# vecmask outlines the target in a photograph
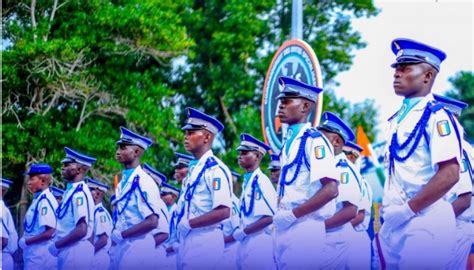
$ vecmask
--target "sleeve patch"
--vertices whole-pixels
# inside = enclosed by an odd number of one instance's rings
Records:
[[[442,137],[450,135],[451,131],[451,129],[448,120],[443,120],[438,122],[437,123],[437,128],[438,134]]]
[[[82,197],[80,197],[76,199],[76,205],[78,206],[82,206],[84,202],[84,198]]]
[[[221,188],[221,179],[219,178],[215,178],[213,181],[213,189],[216,190],[220,190]]]
[[[345,173],[341,173],[340,178],[340,182],[343,184],[347,184],[349,181],[349,173],[347,172],[343,172]]]
[[[106,222],[106,218],[103,214],[101,217],[100,215],[100,221],[101,223],[105,223]]]
[[[326,155],[326,151],[324,146],[317,146],[314,151],[315,153],[315,155],[316,159],[321,160],[319,159],[324,159]]]
[[[41,210],[41,215],[43,216],[47,214],[48,210],[48,208],[47,207],[43,207]]]
[[[258,190],[255,190],[255,194],[254,196],[255,200],[260,200],[262,197],[262,192],[261,194],[260,190],[256,189]]]

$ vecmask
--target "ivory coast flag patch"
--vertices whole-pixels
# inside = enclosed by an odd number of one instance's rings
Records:
[[[321,159],[325,158],[326,154],[326,151],[324,146],[317,146],[314,151],[315,153],[316,160],[317,159]]]
[[[345,173],[341,173],[340,178],[340,182],[343,184],[347,184],[349,181],[349,176],[348,172],[343,172]]]
[[[106,217],[102,215],[101,217],[100,215],[100,221],[101,223],[105,223],[106,221]]]
[[[76,199],[76,205],[79,206],[83,205],[84,201],[82,200],[85,198],[82,197],[80,197]]]
[[[255,200],[260,200],[262,196],[261,197],[261,193],[258,189],[257,191],[256,189],[255,194],[254,196]]]
[[[221,179],[219,178],[215,178],[213,181],[213,189],[216,190],[220,190],[221,188]]]
[[[48,211],[47,207],[43,207],[41,210],[41,215],[43,216],[47,214],[47,209]]]
[[[449,135],[451,133],[451,129],[448,120],[443,120],[438,122],[437,121],[437,126],[438,134],[443,137]]]

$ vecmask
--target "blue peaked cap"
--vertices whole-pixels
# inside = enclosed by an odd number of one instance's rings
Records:
[[[240,144],[237,149],[237,151],[257,151],[263,154],[263,155],[270,150],[271,150],[271,147],[270,147],[263,142],[250,135],[251,134],[242,133],[240,136],[240,140],[241,140]]]
[[[325,112],[322,116],[323,122],[322,120],[322,124],[318,127],[318,129],[325,130],[329,132],[336,133],[342,137],[344,141],[345,142],[349,141],[353,141],[355,139],[355,135],[349,126],[342,120],[336,115],[330,112]]]
[[[441,50],[420,42],[414,40],[403,38],[398,38],[393,40],[391,44],[391,48],[393,52],[396,56],[396,62],[391,65],[394,69],[398,64],[410,64],[427,63],[434,67],[438,72],[440,69],[440,65],[446,58],[446,54]]]
[[[47,174],[51,174],[53,171],[50,165],[42,163],[39,163],[31,165],[28,171],[24,173],[24,175],[28,175]]]
[[[148,173],[158,185],[162,185],[163,183],[167,182],[167,177],[163,174],[146,163],[144,163],[143,167],[144,171]]]
[[[280,158],[279,154],[271,154],[271,160],[269,168],[271,170],[276,170],[281,168]]]
[[[352,149],[360,153],[361,152],[363,151],[363,148],[357,144],[351,141],[347,141],[345,144],[345,147]]]
[[[98,180],[90,178],[87,178],[87,185],[91,188],[96,188],[104,192],[108,192],[107,191],[109,188],[110,187],[106,184]]]
[[[53,195],[53,196],[58,197],[63,196],[64,192],[65,192],[64,190],[59,188],[55,186],[50,186],[50,189]]]
[[[186,125],[182,127],[182,130],[197,130],[204,129],[214,134],[216,134],[220,132],[224,129],[224,125],[219,121],[215,118],[193,108],[187,108],[187,118]]]
[[[176,162],[172,163],[173,166],[176,167],[181,165],[182,166],[188,167],[191,160],[195,159],[194,158],[193,156],[176,152],[175,155],[177,158]]]
[[[179,196],[179,194],[180,190],[172,185],[164,182],[161,187],[161,194],[162,196],[168,193],[171,193],[177,195],[175,196]]]
[[[295,97],[304,98],[309,100],[313,102],[316,102],[320,93],[323,92],[323,89],[318,87],[309,85],[297,80],[293,79],[289,77],[279,77],[279,84],[284,87],[281,92],[277,97],[277,99],[288,97]]]
[[[117,144],[136,145],[144,149],[145,150],[154,143],[151,139],[133,132],[130,130],[124,127],[120,127],[121,133],[120,139],[117,142]]]
[[[83,154],[71,149],[72,148],[65,147],[64,149],[66,153],[66,158],[65,158],[60,162],[63,163],[77,163],[82,164],[86,166],[91,167],[92,165],[96,160],[95,158]]]
[[[433,94],[435,100],[443,104],[446,108],[447,109],[454,114],[459,115],[461,114],[462,110],[468,106],[468,104],[464,102],[451,98],[445,96],[441,96],[436,94]]]
[[[11,187],[9,186],[13,184],[13,181],[10,180],[5,178],[2,178],[1,186],[7,188]]]

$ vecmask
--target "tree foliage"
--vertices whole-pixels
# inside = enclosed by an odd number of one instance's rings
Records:
[[[474,72],[470,71],[461,71],[449,79],[453,87],[454,88],[447,92],[447,95],[451,97],[462,101],[470,105],[470,106],[464,109],[459,119],[466,132],[468,138],[472,140],[474,137],[474,109],[471,104],[474,104]]]

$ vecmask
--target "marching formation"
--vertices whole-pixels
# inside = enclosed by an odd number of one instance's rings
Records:
[[[465,269],[473,240],[471,203],[473,171],[471,163],[473,151],[463,137],[463,128],[457,119],[466,103],[431,94],[431,89],[445,55],[441,50],[407,38],[392,41],[392,50],[396,56],[393,88],[396,94],[405,97],[402,108],[389,120],[388,142],[384,162],[387,179],[384,188],[382,216],[385,221],[373,242],[367,232],[371,218],[372,192],[370,185],[361,174],[358,159],[363,149],[356,144],[353,129],[335,113],[324,112],[319,126],[313,127],[308,120],[323,89],[288,77],[281,77],[278,99],[278,118],[287,128],[281,149],[272,149],[253,134],[241,133],[237,162],[244,172],[240,197],[235,193],[240,175],[232,170],[212,152],[213,141],[225,127],[219,120],[199,110],[186,108],[187,120],[182,129],[184,133],[184,147],[189,154],[176,153],[174,180],[180,184],[181,190],[169,183],[165,175],[140,160],[145,151],[152,146],[152,140],[123,127],[116,146],[116,160],[123,165],[122,177],[112,192],[107,184],[87,176],[96,159],[66,146],[61,176],[67,184],[65,191],[51,185],[52,168],[47,164],[33,164],[26,173],[28,177],[27,188],[34,195],[23,222],[23,235],[18,236],[12,216],[3,201],[3,195],[13,182],[2,177],[2,269],[14,269],[12,254],[20,247],[23,251],[24,269],[344,269],[419,269]],[[268,173],[259,167],[267,154],[271,160]],[[110,210],[104,207],[103,200],[106,193],[112,193]]]

